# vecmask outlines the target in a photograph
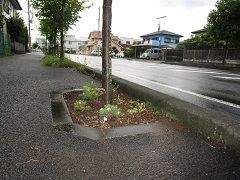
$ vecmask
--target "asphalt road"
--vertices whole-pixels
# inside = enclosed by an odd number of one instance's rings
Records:
[[[160,92],[210,110],[219,115],[219,113],[227,117],[226,120],[228,126],[240,124],[240,72],[234,72],[223,70],[210,69],[206,68],[190,67],[175,65],[162,64],[158,62],[148,61],[149,62],[119,59],[112,59],[112,69],[113,75],[141,85]],[[90,67],[101,70],[101,57],[86,56],[78,55],[67,55],[73,60],[85,64]]]
[[[73,179],[80,180],[85,179],[101,180],[110,179],[136,180],[181,179],[240,179],[240,159],[239,155],[229,150],[209,143],[173,123],[160,122],[159,133],[155,134],[145,134],[101,140],[93,140],[54,129],[52,126],[52,117],[51,110],[50,93],[66,89],[79,88],[89,81],[97,81],[72,69],[56,68],[47,67],[43,66],[41,62],[42,54],[27,54],[4,58],[0,58],[0,153],[0,180],[43,179],[60,180]]]

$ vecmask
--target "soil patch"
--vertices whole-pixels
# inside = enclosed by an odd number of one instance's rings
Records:
[[[69,110],[69,112],[74,123],[76,123],[88,127],[99,128],[104,129],[113,128],[131,125],[147,124],[153,122],[167,120],[167,118],[160,115],[158,111],[154,111],[146,105],[141,112],[133,113],[129,113],[129,110],[136,108],[136,103],[141,103],[136,100],[130,97],[125,93],[119,91],[114,93],[113,98],[113,105],[117,105],[122,113],[122,116],[116,119],[112,119],[105,122],[100,118],[98,113],[101,108],[104,107],[103,95],[98,98],[89,102],[91,109],[89,110],[79,112],[74,109],[74,104],[80,97],[82,93],[81,91],[71,91],[73,92],[68,92],[63,95],[64,98]]]

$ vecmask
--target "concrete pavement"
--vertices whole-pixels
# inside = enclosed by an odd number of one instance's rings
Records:
[[[42,54],[28,54],[24,55],[14,56],[0,59],[0,97],[1,101],[0,108],[0,139],[1,143],[0,150],[0,179],[116,179],[219,179],[240,179],[240,159],[239,155],[229,150],[213,145],[209,144],[185,129],[171,123],[165,123],[163,122],[158,134],[143,134],[135,136],[123,137],[97,141],[92,140],[69,133],[56,130],[52,127],[52,119],[49,94],[54,91],[81,87],[86,81],[94,81],[90,77],[83,75],[72,69],[61,69],[45,67],[40,62]]]

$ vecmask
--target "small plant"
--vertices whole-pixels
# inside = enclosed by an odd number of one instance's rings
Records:
[[[124,103],[124,101],[120,96],[119,94],[116,99],[116,103],[120,105]]]
[[[75,66],[78,71],[82,73],[86,73],[86,66],[82,64],[78,64]]]
[[[129,114],[141,113],[142,112],[146,110],[146,103],[143,103],[137,102],[136,101],[135,106],[134,108],[127,111]]]
[[[74,105],[74,110],[77,111],[86,111],[91,109],[91,108],[86,101],[82,100],[79,100],[75,102]]]
[[[112,83],[112,90],[114,94],[118,89],[119,87],[119,85],[115,83]]]
[[[79,97],[83,100],[94,100],[98,98],[99,97],[104,94],[105,90],[102,88],[98,88],[96,84],[94,82],[90,82],[88,83],[84,86],[83,87],[83,94]]]
[[[106,105],[102,108],[99,110],[99,114],[100,118],[103,118],[104,122],[110,120],[114,118],[117,118],[121,116],[121,114],[120,110],[116,105],[112,105],[108,104],[109,105]]]

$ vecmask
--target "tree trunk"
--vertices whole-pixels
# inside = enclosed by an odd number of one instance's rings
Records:
[[[64,56],[64,8],[65,4],[64,0],[62,0],[62,1],[61,16],[60,14],[61,18],[61,20],[62,24],[61,22],[60,35],[60,42],[61,46],[60,51],[60,60],[62,60],[63,62]]]
[[[56,55],[56,35],[55,33],[53,40],[53,54]]]
[[[106,93],[105,100],[105,104],[110,104],[112,101],[112,68],[110,52],[111,46],[111,31],[112,11],[112,0],[104,0],[103,3],[103,17],[102,36],[103,40],[102,45],[102,87],[105,89]]]
[[[226,43],[224,50],[224,55],[222,65],[226,65],[226,61],[228,49],[228,46],[229,42],[227,40]]]

